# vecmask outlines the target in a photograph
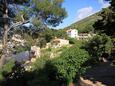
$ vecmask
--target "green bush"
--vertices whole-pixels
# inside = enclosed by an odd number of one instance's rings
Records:
[[[76,44],[77,40],[78,39],[72,38],[68,38],[70,44]]]
[[[59,58],[55,59],[52,63],[52,64],[54,67],[55,71],[54,71],[56,76],[55,76],[57,80],[65,82],[65,83],[70,84],[76,77],[77,75],[79,78],[79,74],[80,75],[84,72],[84,68],[85,70],[87,66],[85,64],[83,67],[83,65],[89,58],[89,56],[88,52],[83,49],[81,49],[78,47],[76,46],[74,46],[70,48],[62,52],[62,53]]]
[[[0,82],[2,82],[4,80],[5,76],[6,75],[11,72],[12,72],[12,68],[13,68],[15,64],[14,65],[14,60],[12,60],[8,61],[5,65],[2,66],[4,67],[0,68]]]
[[[57,82],[58,81],[52,80],[50,80],[49,73],[48,74],[50,68],[47,66],[45,65],[49,63],[50,65],[49,61],[50,62],[49,58],[47,57],[42,57],[38,59],[37,60],[33,65],[33,68],[31,72],[30,76],[32,76],[32,79],[29,80],[28,83],[29,86],[59,86]]]
[[[98,61],[100,57],[102,57],[103,54],[106,53],[110,55],[111,53],[111,52],[113,45],[112,41],[110,37],[104,34],[100,35],[97,35],[95,36],[84,45],[86,46],[84,46],[87,51],[89,52],[90,56],[96,58]]]

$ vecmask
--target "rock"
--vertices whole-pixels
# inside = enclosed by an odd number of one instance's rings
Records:
[[[29,60],[30,58],[30,56],[29,51],[23,51],[25,52],[21,52],[15,55],[15,54],[11,56],[13,57],[15,61],[20,62],[25,62]]]
[[[34,52],[35,52],[34,55],[36,58],[40,57],[40,53],[41,55],[40,51],[40,47],[35,46],[31,46],[31,51]]]

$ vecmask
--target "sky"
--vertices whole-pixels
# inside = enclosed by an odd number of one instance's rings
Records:
[[[58,26],[54,28],[57,29],[61,29],[70,25],[75,22],[87,17],[99,11],[103,8],[105,8],[109,6],[109,3],[105,2],[102,0],[65,0],[63,4],[63,6],[66,10],[68,15],[63,21],[63,23],[62,23]]]

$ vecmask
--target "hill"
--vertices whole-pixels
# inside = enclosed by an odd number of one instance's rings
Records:
[[[99,19],[101,19],[101,17],[99,15],[100,12],[97,13],[92,15],[86,18],[74,23],[71,25],[65,28],[66,29],[71,29],[69,28],[73,29],[76,29],[80,32],[90,32],[94,30],[93,24]]]

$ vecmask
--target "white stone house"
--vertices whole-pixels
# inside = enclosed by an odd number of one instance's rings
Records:
[[[78,40],[87,40],[92,37],[96,35],[95,34],[85,33],[79,33],[78,35],[78,30],[74,29],[70,29],[66,31],[68,36],[72,38],[74,38]]]
[[[68,36],[72,38],[78,38],[78,30],[74,29],[70,29],[66,31]]]

